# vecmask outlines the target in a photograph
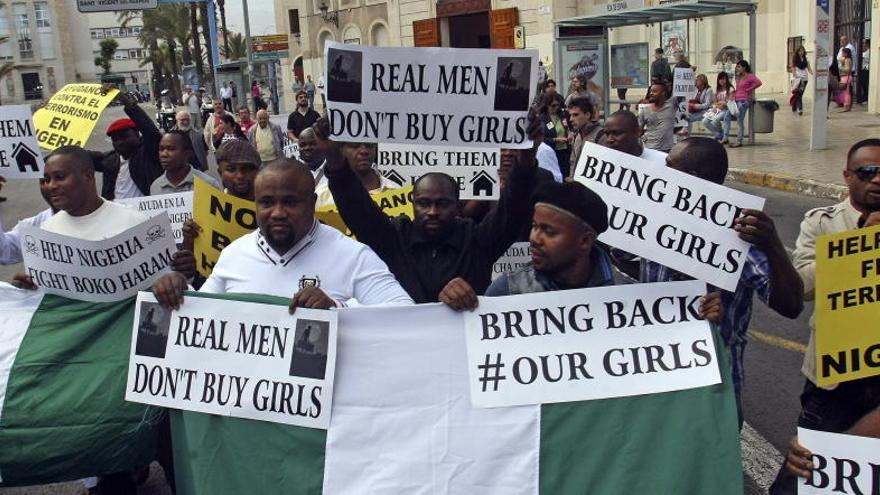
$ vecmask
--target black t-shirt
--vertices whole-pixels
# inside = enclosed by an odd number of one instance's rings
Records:
[[[321,116],[314,110],[309,108],[305,115],[302,114],[296,110],[290,114],[287,125],[287,129],[293,132],[298,139],[300,133],[305,129],[313,125]]]

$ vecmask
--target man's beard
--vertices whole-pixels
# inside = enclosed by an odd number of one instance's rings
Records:
[[[298,105],[300,107],[304,107],[302,108],[308,107],[308,102],[306,101],[302,102],[299,102]]]
[[[182,131],[188,131],[192,128],[191,124],[183,125],[179,123],[178,124],[178,128]]]

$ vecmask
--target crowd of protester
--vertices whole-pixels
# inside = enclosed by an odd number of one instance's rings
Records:
[[[361,304],[442,302],[457,310],[474,310],[479,295],[494,296],[604,286],[630,282],[663,282],[690,278],[667,267],[603,245],[596,238],[608,228],[607,207],[602,197],[572,179],[584,143],[591,142],[668,167],[716,184],[723,184],[728,169],[727,144],[732,121],[739,123],[735,146],[742,145],[745,119],[760,81],[745,60],[736,64],[737,84],[721,72],[713,89],[703,74],[696,76],[698,96],[687,105],[690,122],[701,121],[714,136],[677,139],[673,130],[678,101],[670,96],[671,70],[666,62],[652,65],[652,84],[638,114],[622,109],[600,119],[600,110],[580,79],[573,78],[573,92],[560,96],[554,80],[547,80],[530,118],[529,134],[535,146],[524,150],[502,150],[500,171],[502,190],[498,201],[473,203],[460,200],[458,182],[442,172],[428,173],[413,183],[413,217],[387,217],[369,196],[396,186],[376,171],[377,144],[330,141],[328,121],[313,108],[314,90],[300,89],[285,131],[271,121],[265,107],[256,106],[254,121],[247,105],[237,108],[237,118],[227,110],[232,96],[229,89],[213,101],[214,111],[199,131],[197,110],[189,106],[178,113],[175,130],[162,134],[138,104],[120,93],[119,99],[128,118],[116,120],[105,130],[114,150],[99,153],[67,145],[49,154],[39,189],[49,208],[19,223],[90,241],[108,238],[147,218],[113,200],[193,190],[196,176],[230,194],[255,203],[257,230],[228,244],[209,277],[197,276],[193,242],[202,229],[191,220],[184,225],[184,240],[173,258],[173,270],[152,287],[159,302],[174,309],[184,304],[183,292],[188,286],[207,292],[257,292],[291,297],[290,306],[323,309],[345,306],[352,298]],[[880,139],[856,142],[841,160],[850,196],[839,204],[806,212],[792,260],[784,249],[771,216],[758,210],[743,210],[732,228],[752,246],[735,292],[711,288],[701,302],[700,313],[718,326],[730,359],[740,425],[743,420],[741,397],[745,382],[744,355],[754,296],[782,316],[795,319],[815,293],[815,241],[817,236],[876,225],[880,219]],[[815,385],[814,353],[807,351],[804,363],[805,384],[799,426],[877,437],[880,432],[880,384],[877,377],[851,381],[830,390]],[[795,478],[810,473],[810,453],[794,441],[771,493],[795,493]],[[492,264],[514,241],[528,240],[532,249],[532,262],[491,281]],[[315,208],[333,203],[357,241],[315,220]],[[2,234],[0,264],[15,264],[23,260],[16,227]],[[104,493],[135,493],[135,482],[128,472],[102,478]],[[305,271],[322,273],[322,286],[299,287],[297,274]],[[298,160],[284,156],[287,142],[298,144]],[[25,274],[13,279],[20,288],[37,288]],[[168,448],[159,457],[166,470],[171,470]],[[548,152],[556,168],[541,161],[541,150]],[[96,172],[104,175],[100,195],[96,188]],[[207,169],[213,153],[217,170]]]

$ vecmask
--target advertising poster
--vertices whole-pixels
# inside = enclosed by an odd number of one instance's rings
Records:
[[[649,43],[634,43],[611,46],[610,50],[611,54],[611,86],[618,88],[647,87],[650,81],[649,68]]]

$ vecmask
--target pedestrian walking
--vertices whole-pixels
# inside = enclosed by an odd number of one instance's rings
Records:
[[[716,140],[723,144],[727,144],[730,130],[730,122],[728,106],[729,101],[732,105],[732,95],[734,89],[730,82],[728,74],[722,71],[718,73],[716,80],[716,84],[713,107],[706,111],[703,118],[703,124],[706,129],[713,133]]]
[[[869,77],[870,57],[870,38],[863,41],[863,50],[861,55],[860,68],[858,79],[858,104],[866,104],[868,100]]]
[[[568,141],[567,119],[561,106],[560,101],[555,93],[551,94],[545,93],[542,100],[542,107],[541,116],[544,127],[544,142],[554,150],[563,178],[569,176],[569,163],[571,152],[571,148]]]
[[[227,82],[224,82],[220,90],[220,96],[225,108],[231,109],[234,108],[232,100],[232,90]]]
[[[654,55],[655,60],[651,63],[650,73],[651,83],[658,82],[668,86],[672,84],[673,78],[673,74],[665,55],[664,48],[656,48]]]
[[[853,78],[852,74],[854,64],[852,52],[848,47],[841,50],[843,57],[839,60],[840,82],[840,86],[839,91],[841,95],[840,100],[844,108],[841,113],[851,111],[852,103],[852,88]]]
[[[746,118],[753,103],[754,95],[754,90],[763,85],[762,81],[753,74],[749,62],[745,60],[740,60],[735,67],[737,79],[737,85],[734,91],[733,96],[734,104],[736,108],[736,115],[738,126],[736,143],[731,143],[729,147],[742,147],[745,131]],[[730,119],[734,116],[729,112],[728,113]]]
[[[799,115],[803,115],[803,97],[808,81],[808,76],[813,74],[806,53],[806,49],[801,45],[796,51],[792,58],[790,65],[791,82],[792,92],[791,105],[793,114],[795,112]]]
[[[642,140],[645,147],[667,153],[675,143],[674,127],[676,119],[676,106],[673,100],[669,98],[667,85],[656,83],[650,87],[648,97],[640,106],[638,117],[639,126],[643,131]]]
[[[304,89],[306,93],[309,108],[314,108],[314,101],[316,90],[316,86],[312,80],[311,75],[307,75],[307,80],[304,86]]]

